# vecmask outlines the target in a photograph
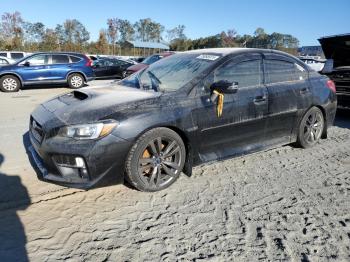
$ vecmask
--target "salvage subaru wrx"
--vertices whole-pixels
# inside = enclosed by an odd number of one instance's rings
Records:
[[[224,49],[205,49],[174,54],[123,80],[102,88],[78,90],[60,96],[46,102],[37,107],[30,117],[30,125],[31,155],[43,180],[74,187],[89,188],[108,177],[119,183],[127,181],[136,188],[143,191],[157,191],[170,186],[179,176],[181,172],[191,175],[192,167],[201,163],[225,158],[296,142],[300,146],[305,148],[312,146],[327,135],[327,128],[333,123],[336,111],[336,96],[334,83],[326,77],[312,71],[303,63],[295,57],[279,51],[239,48],[228,48]]]

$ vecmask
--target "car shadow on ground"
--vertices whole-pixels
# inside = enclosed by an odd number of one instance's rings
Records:
[[[0,257],[1,261],[28,261],[27,253],[25,245],[27,241],[24,228],[17,214],[17,211],[26,209],[31,203],[27,188],[21,183],[21,179],[19,176],[3,174],[0,170],[0,244]],[[5,157],[0,152],[0,169]]]
[[[350,110],[338,109],[337,112],[335,120],[334,125],[342,128],[346,128],[350,129]]]

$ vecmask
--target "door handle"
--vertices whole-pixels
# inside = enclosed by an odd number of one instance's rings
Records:
[[[266,96],[256,96],[254,99],[254,103],[259,103],[267,101],[266,100]]]

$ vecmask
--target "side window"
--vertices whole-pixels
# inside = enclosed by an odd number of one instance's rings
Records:
[[[20,59],[24,57],[24,54],[22,53],[11,53],[11,58],[16,60]]]
[[[108,66],[113,66],[113,61],[109,60],[105,60],[105,65]]]
[[[113,65],[113,66],[117,66],[122,65],[123,62],[119,60],[111,60],[111,61]]]
[[[32,57],[27,60],[30,64],[31,65],[44,65],[48,64],[48,55],[40,54],[41,55],[36,55]]]
[[[81,61],[81,59],[75,56],[70,56],[70,58],[73,64],[74,63]]]
[[[228,62],[218,68],[208,76],[204,84],[206,89],[209,90],[210,84],[221,80],[225,80],[233,82],[238,82],[238,88],[241,88],[261,85],[262,83],[263,76],[261,68],[261,60],[249,60],[251,61],[238,62],[240,63],[234,62]]]
[[[307,73],[305,69],[300,65],[296,63],[289,62],[280,60],[265,60],[266,78],[266,82],[267,84],[283,82],[292,81],[305,80],[307,77]]]
[[[67,64],[69,63],[69,59],[67,55],[52,55],[52,64]]]
[[[0,53],[0,57],[1,56],[7,57],[7,53]]]

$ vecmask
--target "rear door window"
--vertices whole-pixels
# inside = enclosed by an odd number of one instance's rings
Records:
[[[52,64],[67,64],[69,63],[69,59],[67,55],[52,55]]]
[[[305,80],[307,77],[307,71],[300,65],[299,64],[281,60],[265,60],[266,84],[278,83],[283,82],[294,81]]]
[[[11,58],[16,60],[20,59],[24,57],[24,54],[22,53],[11,53]]]

